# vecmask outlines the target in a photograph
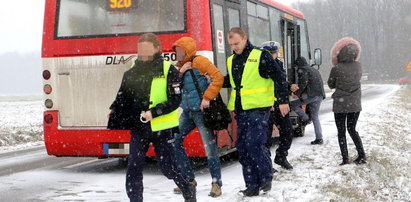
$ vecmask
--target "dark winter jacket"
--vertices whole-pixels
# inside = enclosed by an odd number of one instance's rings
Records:
[[[361,49],[361,47],[359,43],[353,39],[349,38],[343,38],[337,42],[331,50],[332,54],[336,52],[336,55],[332,55],[337,63],[331,70],[328,82],[330,89],[336,89],[332,96],[333,100],[333,113],[343,113],[358,112],[362,110],[361,101],[361,85],[360,80],[362,75],[362,71],[361,64],[357,62]]]
[[[191,69],[193,70],[189,70],[184,73],[183,78],[183,84],[182,97],[181,108],[186,111],[200,111],[200,107],[202,99],[199,95],[195,85],[191,74],[190,71],[194,71],[193,72],[197,80],[200,90],[202,94],[205,92],[209,85],[207,80],[205,76],[201,75],[199,71],[195,68]]]
[[[298,57],[295,63],[298,68],[297,72],[298,78],[298,85],[299,89],[298,90],[294,92],[301,99],[306,99],[315,97],[320,96],[324,99],[325,95],[322,77],[321,76],[318,70],[310,66],[309,65],[304,57]]]
[[[164,75],[163,68],[163,59],[159,53],[154,56],[154,61],[143,62],[136,60],[134,67],[124,73],[120,88],[114,101],[110,107],[111,111],[108,126],[109,129],[126,129],[135,130],[139,133],[150,134],[152,133],[150,123],[142,123],[140,120],[140,115],[142,111],[147,111],[150,105],[149,101],[151,85],[153,78]],[[167,93],[168,101],[157,105],[153,108],[151,110],[153,118],[157,117],[161,115],[170,113],[179,107],[181,100],[181,94],[180,90],[181,80],[179,76],[179,71],[173,66],[171,66],[168,73],[167,80]]]
[[[273,58],[271,54],[267,51],[262,51],[259,67],[259,73],[261,77],[274,80],[275,89],[275,95],[279,104],[288,104],[288,85],[286,79],[286,74]],[[243,73],[246,61],[248,57],[251,52],[255,47],[248,41],[246,46],[242,53],[238,56],[234,51],[234,57],[232,63],[232,69],[233,79],[236,86],[240,86]],[[241,103],[241,97],[238,90],[238,94],[236,96],[235,107],[235,111],[243,111]],[[224,79],[224,83],[223,87],[230,88],[231,86],[229,76],[228,74]]]

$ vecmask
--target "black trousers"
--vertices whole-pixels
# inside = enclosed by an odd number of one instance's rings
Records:
[[[359,156],[361,157],[365,157],[365,154],[362,142],[360,137],[358,133],[355,128],[360,114],[360,112],[355,112],[351,113],[334,113],[335,122],[337,127],[338,133],[338,139],[341,152],[343,159],[348,160],[349,156],[348,153],[346,137],[346,131],[347,129],[356,147]]]
[[[176,160],[174,154],[174,150],[173,143],[175,130],[171,129],[167,129],[159,132],[155,132],[151,135],[142,135],[135,131],[131,131],[130,149],[130,153],[128,157],[128,165],[126,179],[126,192],[131,201],[143,201],[143,176],[142,172],[144,167],[146,154],[150,144],[153,143],[158,163],[162,172],[168,179],[172,179],[181,190],[182,190],[183,194],[189,192],[189,186],[188,179],[183,178],[176,165]]]
[[[273,128],[273,124],[275,124],[279,126],[279,146],[276,151],[276,158],[286,158],[288,155],[288,150],[290,149],[292,142],[293,137],[293,133],[292,124],[288,113],[284,118],[281,114],[279,107],[280,106],[276,103],[274,106],[275,110],[274,111],[270,111],[270,117],[268,122],[269,126],[267,136],[267,141],[266,145],[269,149],[272,145],[272,137],[271,139]]]

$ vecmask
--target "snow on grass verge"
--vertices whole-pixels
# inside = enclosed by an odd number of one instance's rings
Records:
[[[330,173],[328,182],[321,186],[320,190],[324,193],[324,200],[333,201],[410,201],[411,183],[411,173],[409,169],[411,168],[411,154],[410,150],[411,146],[411,105],[409,98],[411,95],[411,87],[401,87],[396,93],[387,96],[387,99],[383,99],[372,108],[365,106],[366,109],[370,109],[361,114],[357,128],[362,139],[368,160],[367,164],[358,166],[354,165],[342,166]],[[355,146],[351,144],[350,149],[351,160],[356,156]],[[337,144],[335,150],[339,149]],[[352,141],[348,136],[347,140]]]
[[[42,102],[36,97],[29,97],[13,98],[13,100],[3,98],[0,99],[0,152],[8,150],[20,149],[26,147],[30,147],[33,145],[37,145],[41,143],[43,139],[42,119],[42,115],[43,111]]]

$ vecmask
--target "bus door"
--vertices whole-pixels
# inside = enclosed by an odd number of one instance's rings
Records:
[[[241,27],[240,18],[240,2],[235,1],[231,2],[224,0],[213,0],[211,4],[212,29],[213,41],[214,59],[214,63],[220,70],[223,75],[227,75],[227,70],[226,63],[227,57],[231,55],[232,52],[226,38],[228,32],[231,27]],[[223,99],[226,103],[228,102],[229,90],[227,89],[222,89],[220,92]]]
[[[296,23],[296,22],[286,19],[282,19],[281,22],[282,44],[284,44],[284,64],[287,71],[288,78],[288,82],[292,84],[294,83],[298,83],[298,80],[296,68],[298,68],[293,64],[296,59],[300,54],[299,44],[300,36],[299,31],[299,27]]]
[[[228,32],[231,27],[241,27],[240,14],[241,11],[240,6],[240,1],[232,0],[230,3],[226,0],[213,0],[210,1],[212,29],[213,41],[214,63],[219,69],[224,76],[227,75],[227,68],[226,63],[227,57],[231,55],[232,53],[231,49],[227,41],[226,37]],[[217,144],[220,149],[220,153],[229,151],[235,147],[235,143],[237,139],[236,130],[236,125],[234,119],[233,122],[229,127],[228,131],[223,130],[218,132],[217,138],[216,140]],[[225,103],[228,103],[229,93],[230,95],[231,90],[223,88],[220,93]]]

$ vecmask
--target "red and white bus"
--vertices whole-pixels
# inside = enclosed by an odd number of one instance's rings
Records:
[[[302,13],[271,0],[102,0],[46,0],[42,49],[42,58],[45,108],[44,117],[44,139],[48,154],[58,156],[95,156],[101,158],[113,156],[124,156],[128,155],[129,130],[106,130],[109,108],[116,95],[124,72],[129,69],[136,56],[138,39],[142,33],[151,32],[157,34],[162,44],[162,50],[165,60],[176,60],[171,47],[172,43],[183,36],[190,36],[197,41],[198,54],[207,57],[226,75],[226,58],[232,53],[224,37],[230,27],[241,26],[249,33],[250,41],[256,45],[272,40],[281,42],[286,67],[292,72],[291,62],[299,55],[310,58],[307,27]],[[218,131],[217,140],[221,154],[235,150],[236,126],[233,122],[227,131]],[[199,133],[195,130],[186,138],[185,144],[188,155],[202,157],[205,153]],[[222,96],[227,100],[228,90],[222,89]],[[151,147],[147,156],[154,156],[154,151]],[[288,78],[294,80],[293,74]]]

